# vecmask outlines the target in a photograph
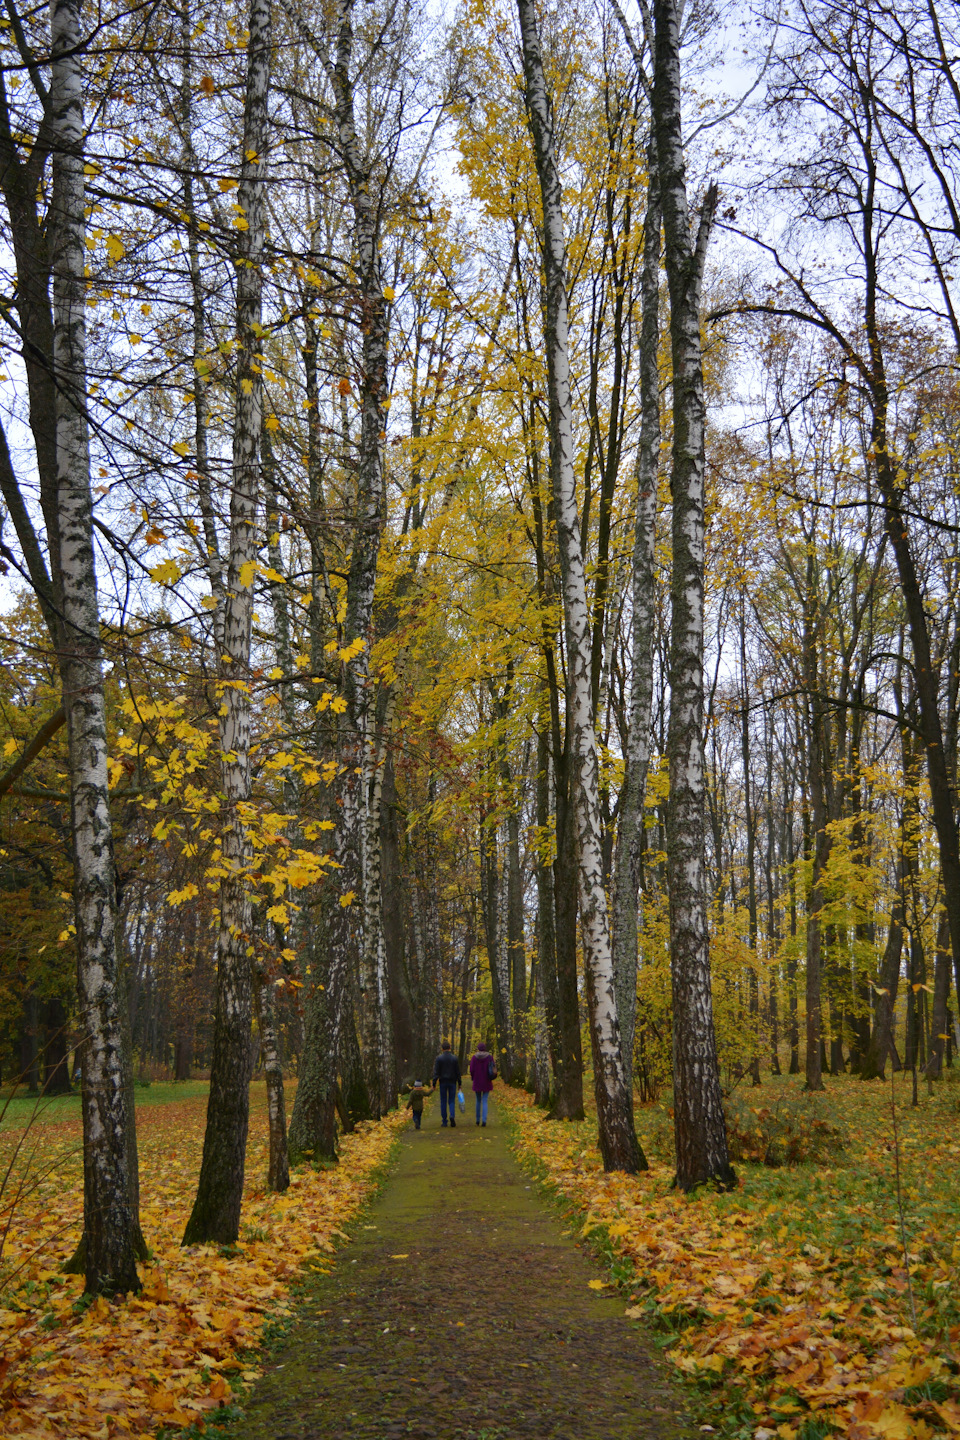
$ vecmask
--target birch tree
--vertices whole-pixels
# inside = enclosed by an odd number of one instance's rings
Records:
[[[220,885],[217,997],[207,1120],[198,1190],[182,1243],[234,1243],[238,1237],[249,1111],[249,1081],[251,1072],[252,968],[249,956],[252,920],[247,869],[252,852],[243,809],[250,797],[251,647],[254,577],[259,539],[257,520],[260,490],[260,451],[262,408],[262,261],[265,238],[265,189],[268,99],[272,45],[270,0],[252,0],[249,16],[249,39],[238,203],[244,220],[237,260],[237,366],[228,565],[223,624],[223,646],[218,665],[219,731],[226,813],[222,837],[223,875]]]
[[[633,629],[631,699],[613,885],[613,954],[625,1072],[629,1082],[632,1077],[635,1027],[638,951],[637,907],[644,836],[644,802],[650,755],[655,609],[655,546],[661,424],[659,384],[659,284],[661,241],[661,213],[656,159],[652,142],[648,154],[648,193],[645,219],[641,297],[640,377],[641,395],[641,430],[636,470],[637,493],[632,564]]]
[[[705,847],[706,842],[703,737],[705,407],[700,328],[700,300],[707,247],[717,201],[716,187],[707,190],[694,235],[688,201],[682,130],[679,15],[676,0],[658,0],[654,7],[655,28],[653,110],[669,297],[673,385],[671,634],[669,674],[670,698],[668,749],[670,783],[667,846],[673,1009],[674,1115],[678,1186],[686,1191],[712,1178],[727,1186],[735,1181],[728,1155],[713,1020],[707,911]]]
[[[139,1289],[135,1258],[138,1223],[128,1195],[130,1163],[117,940],[117,902],[108,783],[106,714],[95,557],[86,396],[84,121],[80,12],[75,0],[60,0],[52,6],[50,115],[53,156],[52,240],[53,274],[53,369],[55,384],[57,535],[59,541],[60,667],[67,724],[79,1002],[83,1040],[82,1099],[84,1142],[84,1260],[86,1292],[111,1294]]]
[[[569,355],[566,262],[561,183],[555,145],[552,105],[545,78],[540,39],[533,0],[518,0],[527,114],[533,140],[543,211],[543,257],[545,276],[545,333],[548,368],[551,476],[561,562],[564,619],[567,648],[569,700],[578,864],[578,884],[593,1051],[600,1143],[605,1169],[632,1172],[647,1165],[634,1131],[631,1097],[621,1050],[600,831],[599,771],[592,698],[590,615],[577,500]]]

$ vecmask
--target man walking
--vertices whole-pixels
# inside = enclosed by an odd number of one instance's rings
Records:
[[[449,1110],[449,1125],[455,1128],[456,1124],[455,1118],[457,1098],[457,1090],[461,1080],[461,1072],[458,1058],[452,1053],[450,1042],[444,1039],[441,1052],[436,1058],[432,1076],[434,1088],[439,1084],[442,1127],[447,1127]]]

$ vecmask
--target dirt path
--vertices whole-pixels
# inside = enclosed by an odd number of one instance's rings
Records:
[[[633,1325],[623,1318],[624,1303],[587,1288],[598,1272],[542,1203],[508,1149],[495,1105],[487,1129],[474,1126],[469,1095],[467,1111],[453,1131],[441,1128],[437,1102],[427,1109],[421,1132],[404,1131],[400,1158],[352,1244],[339,1253],[332,1275],[308,1282],[300,1321],[275,1352],[230,1440],[324,1440],[329,1437],[513,1440],[515,1436],[552,1440],[678,1440],[685,1431],[676,1396]]]

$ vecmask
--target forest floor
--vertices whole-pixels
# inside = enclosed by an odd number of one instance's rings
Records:
[[[180,1245],[199,1174],[208,1087],[206,1082],[149,1086],[136,1089],[142,1227],[152,1258],[140,1267],[143,1290],[112,1303],[84,1298],[82,1277],[60,1273],[78,1243],[82,1213],[81,1130],[78,1099],[68,1096],[44,1106],[32,1119],[33,1102],[20,1101],[19,1121],[0,1133],[0,1436],[48,1440],[114,1440],[133,1435],[200,1432],[207,1417],[229,1415],[259,1376],[258,1355],[266,1333],[293,1314],[291,1293],[305,1267],[328,1268],[349,1223],[377,1188],[403,1118],[398,1113],[342,1139],[340,1164],[332,1168],[301,1166],[283,1197],[264,1187],[268,1145],[264,1084],[253,1084],[240,1244],[230,1247]]]
[[[81,1279],[60,1273],[77,1242],[82,1211],[79,1112],[71,1097],[0,1134],[0,1435],[48,1440],[116,1440],[131,1435],[223,1435],[225,1440],[314,1440],[413,1435],[498,1440],[524,1437],[679,1437],[693,1429],[721,1440],[931,1440],[960,1433],[960,1066],[914,1107],[909,1076],[884,1085],[828,1078],[826,1094],[805,1096],[798,1077],[765,1078],[759,1091],[740,1086],[727,1103],[739,1188],[684,1197],[673,1190],[670,1098],[637,1109],[637,1125],[652,1168],[636,1177],[602,1173],[593,1115],[579,1125],[551,1122],[524,1093],[498,1088],[489,1128],[476,1129],[468,1110],[455,1131],[441,1130],[435,1104],[417,1135],[403,1110],[344,1139],[339,1166],[299,1168],[284,1197],[264,1189],[267,1137],[263,1084],[251,1086],[251,1126],[240,1242],[234,1247],[179,1247],[200,1164],[207,1086],[153,1086],[137,1093],[143,1228],[152,1253],[141,1294],[112,1303],[84,1300]],[[26,1188],[2,1179],[10,1157]]]
[[[491,1104],[489,1125],[477,1128],[469,1106],[454,1130],[441,1128],[437,1101],[425,1113],[422,1131],[407,1129],[389,1179],[329,1275],[308,1275],[299,1292],[299,1317],[283,1338],[272,1345],[264,1376],[244,1403],[244,1418],[227,1430],[231,1440],[389,1440],[395,1436],[424,1440],[620,1440],[674,1440],[690,1431],[666,1370],[584,1250],[543,1200],[510,1151],[500,1106]]]
[[[740,1086],[728,1103],[728,1130],[740,1184],[732,1194],[703,1189],[689,1199],[673,1190],[672,1114],[668,1100],[638,1108],[637,1124],[651,1167],[637,1176],[603,1174],[593,1117],[577,1125],[550,1122],[521,1091],[501,1097],[516,1128],[516,1149],[528,1173],[556,1195],[577,1231],[607,1261],[609,1278],[658,1336],[668,1361],[688,1384],[687,1398],[700,1431],[733,1440],[819,1440],[832,1434],[856,1440],[926,1440],[960,1433],[960,1074],[956,1068],[928,1095],[921,1081],[918,1106],[912,1106],[910,1075],[868,1085],[853,1077],[826,1078],[824,1094],[804,1095],[800,1077],[768,1078],[756,1090]]]

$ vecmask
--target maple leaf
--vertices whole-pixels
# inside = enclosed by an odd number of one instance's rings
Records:
[[[151,568],[149,572],[151,578],[155,583],[165,585],[172,585],[176,583],[182,573],[177,563],[172,559],[168,558],[155,567]]]

